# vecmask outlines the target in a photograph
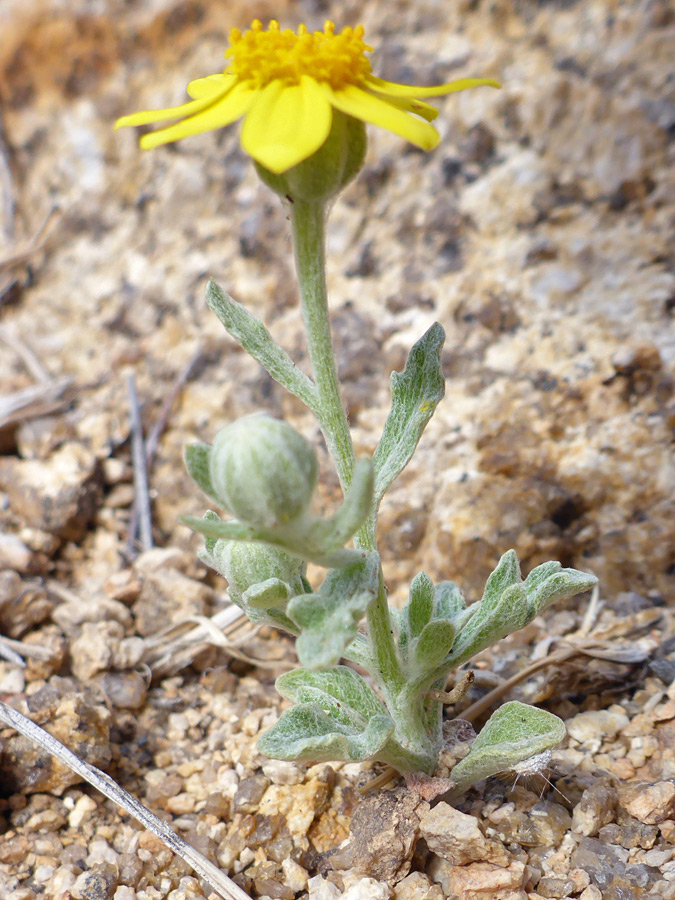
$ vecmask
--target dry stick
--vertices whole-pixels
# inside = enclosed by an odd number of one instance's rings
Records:
[[[541,669],[564,661],[574,656],[584,652],[581,648],[573,647],[567,649],[563,649],[535,662],[502,683],[466,709],[457,717],[469,722],[473,721],[494,703],[506,694],[516,685]]]
[[[150,550],[153,546],[151,508],[149,494],[146,455],[140,409],[134,376],[131,374],[128,379],[128,387],[130,411],[131,443],[135,493],[135,507],[138,511],[138,521],[141,547],[143,551]],[[130,527],[127,542],[127,553],[131,559],[136,555],[136,533]]]
[[[44,233],[52,217],[58,210],[58,206],[54,205],[48,210],[46,215],[36,231],[24,248],[16,251],[11,255],[4,258],[0,259],[0,272],[4,270],[8,270],[15,266],[28,261],[35,254],[45,248],[47,240],[40,242],[40,239]]]
[[[39,382],[52,383],[53,380],[51,374],[30,346],[23,340],[14,334],[8,329],[0,324],[0,339],[6,343],[22,361],[35,380]]]
[[[167,425],[171,411],[179,395],[193,371],[204,355],[204,349],[200,346],[179,374],[165,399],[156,422],[150,431],[145,442],[145,458],[146,472],[150,471],[161,436]],[[128,556],[133,557],[135,553],[135,545],[139,522],[139,507],[134,498],[129,521],[127,540]]]
[[[11,162],[11,148],[7,139],[2,111],[0,108],[0,184],[2,188],[0,194],[3,202],[2,215],[2,229],[5,240],[10,243],[14,238],[14,222],[16,213],[15,186]]]
[[[162,841],[170,850],[178,855],[225,900],[251,900],[250,896],[205,857],[173,831],[167,824],[156,816],[122,788],[108,775],[75,755],[50,734],[15,709],[0,702],[0,721],[16,730],[46,750],[133,817]]]

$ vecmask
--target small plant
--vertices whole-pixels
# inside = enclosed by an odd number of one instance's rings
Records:
[[[538,566],[523,580],[515,551],[506,552],[489,578],[481,600],[468,606],[458,586],[449,580],[434,585],[425,572],[414,577],[403,610],[389,607],[376,538],[378,507],[386,491],[407,464],[445,389],[439,360],[445,332],[437,322],[413,345],[403,372],[391,374],[391,408],[373,458],[356,460],[339,385],[329,323],[324,268],[324,233],[328,204],[360,170],[366,150],[365,121],[386,128],[428,151],[440,140],[431,123],[438,111],[421,99],[484,85],[500,86],[492,79],[467,79],[426,89],[386,82],[372,75],[362,27],[335,33],[331,22],[320,32],[280,30],[275,21],[265,30],[257,20],[247,32],[231,31],[227,71],[189,83],[190,102],[180,107],[123,117],[116,125],[143,125],[170,118],[181,121],[141,136],[141,146],[148,148],[244,119],[241,141],[263,180],[288,203],[303,314],[313,378],[303,373],[260,321],[211,281],[206,300],[232,337],[282,385],[303,402],[316,417],[337,470],[344,494],[343,504],[329,517],[317,518],[311,508],[319,470],[313,446],[286,423],[258,414],[223,427],[213,442],[188,445],[185,465],[196,483],[230,519],[213,512],[183,521],[207,539],[201,558],[227,579],[231,598],[253,622],[270,624],[295,636],[300,666],[277,679],[278,691],[294,704],[259,740],[259,750],[271,757],[299,761],[381,760],[403,773],[434,773],[442,744],[442,704],[432,693],[443,689],[449,674],[483,650],[529,622],[552,603],[591,589],[596,578],[552,561]],[[450,778],[455,794],[484,778],[546,753],[561,742],[566,731],[558,717],[518,702],[507,702],[492,716]],[[306,578],[307,561],[327,569],[323,583],[314,588]],[[340,660],[356,665],[369,674],[368,680]]]

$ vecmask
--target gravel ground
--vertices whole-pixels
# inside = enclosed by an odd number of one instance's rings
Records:
[[[566,719],[569,737],[545,773],[506,774],[470,792],[457,806],[426,804],[397,781],[368,791],[378,766],[297,766],[261,758],[254,742],[284,708],[272,682],[295,659],[291,643],[271,630],[228,629],[228,647],[203,625],[210,618],[219,632],[228,616],[227,589],[196,560],[197,541],[176,519],[204,503],[183,473],[181,450],[190,439],[209,440],[226,421],[259,408],[284,417],[315,441],[322,461],[321,506],[331,510],[340,496],[315,424],[226,337],[202,299],[209,274],[262,318],[302,366],[306,364],[284,210],[258,182],[233,128],[141,154],[131,132],[112,133],[111,122],[123,113],[181,102],[187,80],[220,69],[227,29],[252,17],[247,3],[192,0],[2,0],[0,24],[0,636],[27,664],[0,657],[0,699],[21,710],[144,802],[256,898],[327,900],[494,900],[675,898],[675,618],[673,614],[673,365],[672,138],[675,114],[669,57],[675,22],[671,5],[657,0],[570,2],[264,2],[254,12],[289,23],[365,23],[378,75],[426,84],[464,75],[498,76],[505,86],[440,100],[441,146],[428,156],[373,128],[365,169],[333,209],[329,242],[329,283],[341,374],[358,452],[372,452],[388,409],[388,372],[403,365],[408,347],[437,318],[446,329],[446,395],[409,468],[383,503],[380,542],[391,597],[400,603],[415,572],[456,579],[473,599],[503,550],[515,547],[526,571],[550,557],[598,575],[600,595],[559,607],[475,661],[476,682],[456,717],[494,686],[533,666],[508,696],[542,705]],[[9,900],[203,898],[205,889],[186,866],[129,818],[9,728],[0,730],[0,896]],[[134,496],[129,390],[133,374],[146,433],[159,429],[150,475],[155,549],[139,553],[129,536]]]

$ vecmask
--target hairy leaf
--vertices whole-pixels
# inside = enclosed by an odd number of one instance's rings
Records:
[[[338,722],[314,703],[303,703],[294,706],[283,714],[276,724],[258,739],[258,748],[261,753],[273,758],[306,762],[317,762],[341,760],[350,761],[360,761],[376,758],[394,731],[394,721],[387,715],[378,715],[370,719],[365,729],[360,731],[353,727]]]
[[[379,556],[375,553],[362,554],[360,559],[342,568],[329,571],[318,592],[295,597],[288,603],[287,614],[302,631],[296,645],[300,662],[308,669],[326,668],[335,665],[356,635],[359,622],[377,594],[379,581]]]
[[[287,353],[274,340],[262,321],[252,314],[243,306],[235,301],[211,279],[207,287],[206,296],[207,304],[216,314],[230,335],[279,383],[305,403],[311,409],[315,409],[317,398],[315,385],[296,365]]]
[[[296,703],[304,703],[313,702],[336,720],[362,729],[373,716],[388,714],[375,693],[358,673],[346,666],[337,666],[331,669],[323,671],[311,671],[304,669],[297,669],[283,674],[276,680],[276,688],[282,696]]]
[[[489,719],[474,742],[468,755],[453,768],[450,779],[454,782],[453,795],[461,793],[477,782],[496,774],[507,771],[524,761],[557,747],[564,739],[566,732],[564,723],[556,716],[543,710],[515,701],[504,703]]]
[[[385,424],[382,436],[374,453],[373,462],[375,470],[375,504],[377,505],[388,488],[407,465],[427,424],[444,394],[445,387],[441,368],[440,353],[446,335],[440,324],[435,323],[411,349],[403,373],[393,372],[391,376],[391,409]]]

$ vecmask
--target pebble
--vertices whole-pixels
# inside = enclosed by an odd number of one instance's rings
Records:
[[[619,801],[622,808],[632,816],[647,825],[657,825],[674,816],[675,812],[675,783],[671,781],[663,781],[654,783],[640,782],[622,785],[619,791]]]
[[[474,861],[486,861],[501,866],[508,865],[509,855],[501,843],[486,838],[479,826],[478,820],[473,816],[463,813],[444,802],[440,802],[432,809],[423,813],[420,819],[420,834],[425,840],[430,850],[455,865],[460,865]]]
[[[549,898],[564,898],[568,897],[574,892],[575,888],[574,882],[568,878],[549,876],[542,877],[537,885],[537,891],[542,897]]]
[[[0,487],[7,492],[11,508],[24,524],[50,533],[64,540],[79,541],[83,538],[89,525],[94,519],[100,501],[103,478],[99,459],[82,444],[71,442],[58,447],[46,460],[0,457]]]
[[[388,886],[371,878],[362,878],[347,888],[343,894],[341,900],[389,900],[391,894]]]
[[[597,710],[580,713],[565,723],[569,735],[581,744],[592,743],[598,750],[603,740],[610,740],[629,725],[629,718],[624,712],[614,708],[606,710]]]
[[[308,880],[308,900],[338,900],[342,897],[342,893],[338,887],[333,883],[325,879],[322,876],[318,875]]]
[[[603,825],[613,821],[617,800],[617,793],[612,784],[607,782],[598,782],[583,792],[581,800],[576,806],[573,813],[572,828],[576,833],[588,836],[596,834]]]
[[[437,884],[433,884],[427,876],[421,872],[411,872],[411,873],[394,886],[392,900],[444,900],[441,887]]]
[[[21,573],[27,573],[31,570],[33,558],[33,553],[17,535],[8,533],[4,534],[0,534],[0,573],[3,570],[13,570],[12,574]]]
[[[525,864],[514,860],[506,867],[499,867],[487,862],[476,862],[463,866],[455,866],[440,857],[434,856],[427,869],[429,875],[435,882],[439,883],[447,900],[527,900],[527,894],[522,889],[526,879]]]

